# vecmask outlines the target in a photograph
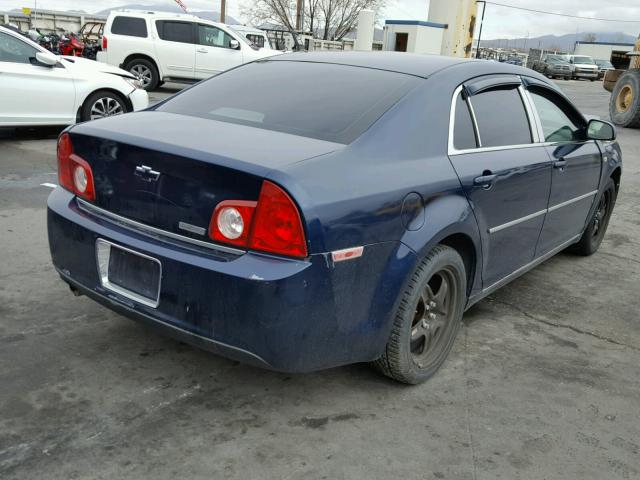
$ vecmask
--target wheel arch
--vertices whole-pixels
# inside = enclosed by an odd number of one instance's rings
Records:
[[[620,166],[617,166],[610,175],[610,178],[614,181],[616,189],[616,192],[619,192],[621,179],[621,172],[622,170]]]
[[[464,260],[467,277],[467,295],[471,295],[473,291],[481,287],[482,253],[482,246],[479,229],[473,212],[466,197],[462,195],[449,195],[438,197],[427,203],[425,207],[425,225],[417,231],[406,231],[403,236],[402,241],[416,253],[417,258],[421,260],[438,244],[449,246],[458,252]]]
[[[158,63],[153,57],[147,54],[141,53],[132,53],[125,57],[121,64],[120,68],[124,68],[130,61],[137,59],[143,59],[148,61],[152,63],[155,67],[158,73],[159,79],[157,80],[162,81],[163,79],[163,73]]]
[[[126,105],[129,112],[133,111],[133,105],[131,101],[128,96],[124,94],[120,91],[114,88],[110,88],[98,88],[94,90],[89,91],[84,97],[80,103],[77,110],[76,115],[76,122],[80,122],[81,118],[82,110],[87,100],[96,93],[101,92],[108,92],[117,95],[122,98]]]

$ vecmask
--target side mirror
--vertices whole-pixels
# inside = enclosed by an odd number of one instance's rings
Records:
[[[49,67],[53,67],[58,64],[58,57],[52,53],[48,53],[37,51],[35,57],[36,61],[40,64]]]
[[[601,120],[595,119],[591,119],[588,124],[587,129],[587,138],[591,140],[612,141],[616,139],[616,130],[614,125],[608,122]]]
[[[229,44],[231,49],[238,50],[240,49],[240,44],[238,40],[232,39]]]

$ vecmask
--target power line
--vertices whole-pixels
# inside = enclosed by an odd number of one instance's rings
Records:
[[[589,17],[553,12],[546,11],[504,4],[490,1],[483,2],[484,3],[502,7],[526,11],[528,12],[544,14],[578,19],[591,20],[610,22],[625,23],[640,23],[640,20],[629,20],[611,19],[595,17]]]

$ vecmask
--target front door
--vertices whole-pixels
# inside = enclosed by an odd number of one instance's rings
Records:
[[[0,125],[37,124],[70,124],[75,122],[76,110],[76,92],[73,78],[64,67],[62,62],[53,67],[38,64],[35,60],[37,49],[20,39],[0,31]]]
[[[586,224],[588,215],[599,186],[602,166],[602,155],[596,142],[585,140],[586,123],[580,114],[558,94],[544,87],[533,86],[528,89],[533,105],[537,111],[546,144],[546,149],[552,163],[552,182],[548,210],[536,255],[542,255],[560,246],[581,234]]]
[[[544,221],[551,184],[551,165],[544,146],[534,144],[528,115],[523,102],[522,90],[517,79],[514,84],[485,88],[469,97],[463,92],[457,97],[452,148],[450,152],[450,158],[472,207],[479,227],[482,240],[483,262],[483,287],[488,288],[533,260],[538,239]],[[475,114],[477,132],[474,129],[471,112]]]
[[[231,47],[231,41],[235,39],[222,29],[210,25],[198,24],[196,55],[195,75],[199,79],[205,79],[229,69],[242,64],[243,58],[241,49],[235,49]],[[244,47],[241,42],[240,48]]]

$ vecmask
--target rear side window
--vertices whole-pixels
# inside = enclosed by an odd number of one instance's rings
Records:
[[[469,107],[462,93],[460,93],[457,98],[455,107],[454,132],[454,147],[458,150],[462,150],[476,148],[477,146],[475,131],[470,112]]]
[[[141,18],[122,16],[118,16],[114,18],[111,28],[111,33],[115,34],[138,37],[148,37],[146,19]]]
[[[183,43],[194,43],[193,34],[193,28],[194,24],[190,22],[168,21],[157,21],[156,24],[159,36],[162,40]]]
[[[471,97],[470,101],[473,107],[478,127],[479,135],[482,147],[493,147],[519,145],[532,143],[532,139],[529,121],[526,112],[521,96],[516,88],[499,88],[479,93]]]
[[[160,106],[158,110],[282,132],[345,144],[350,143],[364,132],[391,107],[413,88],[424,80],[398,73],[359,67],[309,62],[279,61],[258,61],[227,71],[178,94]],[[256,89],[256,78],[260,86]]]

